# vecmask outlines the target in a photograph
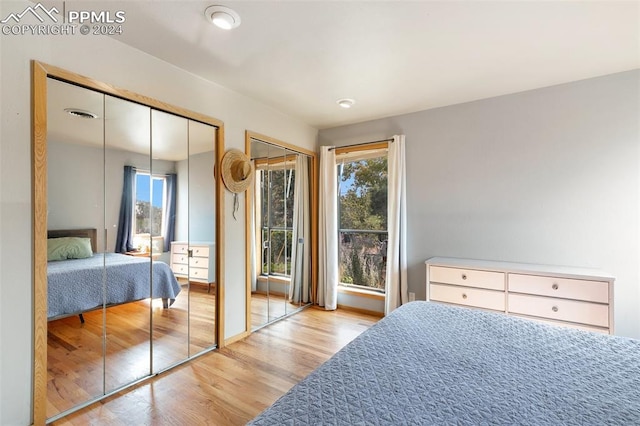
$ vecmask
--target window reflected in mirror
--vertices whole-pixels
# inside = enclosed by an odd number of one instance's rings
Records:
[[[217,153],[222,145],[213,119],[194,114],[200,121],[57,79],[46,77],[46,139],[42,140],[47,156],[42,172],[46,185],[46,217],[34,219],[47,225],[47,259],[34,255],[34,264],[46,263],[46,281],[42,284],[36,279],[36,294],[43,294],[47,301],[43,341],[46,345],[46,384],[34,380],[35,393],[46,397],[46,418],[54,421],[78,409],[85,404],[102,398],[214,348],[218,341],[217,233],[219,229],[216,201],[220,195],[214,176]]]
[[[313,168],[314,155],[271,139],[265,140],[248,135],[248,151],[256,172],[254,185],[248,190],[247,229],[249,253],[248,260],[248,293],[251,329],[254,330],[297,311],[311,302],[313,258],[312,242]]]

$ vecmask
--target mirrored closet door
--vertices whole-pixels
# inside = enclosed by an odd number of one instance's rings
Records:
[[[254,330],[297,311],[311,302],[313,282],[315,216],[313,212],[314,192],[315,154],[258,134],[248,132],[246,149],[256,170],[254,184],[247,193],[248,283],[248,308],[250,328]]]
[[[53,420],[215,347],[220,336],[217,264],[220,221],[217,213],[222,193],[213,174],[223,148],[217,120],[138,96],[50,66],[50,76],[40,73],[45,65],[34,64],[34,115],[46,110],[46,120],[34,119],[34,261],[35,315],[34,421]]]

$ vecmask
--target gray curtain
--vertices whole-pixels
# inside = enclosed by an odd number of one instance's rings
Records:
[[[120,253],[125,253],[134,249],[133,244],[132,227],[133,223],[135,183],[136,169],[131,166],[124,166],[124,172],[123,189],[119,216],[115,252]]]
[[[175,232],[176,202],[177,174],[168,174],[165,181],[166,201],[166,209],[163,227],[163,234],[164,244],[163,251],[166,252],[170,251],[170,243],[174,240]]]
[[[296,160],[293,218],[292,253],[291,264],[291,283],[289,295],[289,301],[296,303],[308,303],[310,299],[310,209],[309,202],[310,198],[308,156],[299,153]]]

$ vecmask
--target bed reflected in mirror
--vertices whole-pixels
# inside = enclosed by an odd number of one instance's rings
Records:
[[[214,173],[218,135],[216,126],[51,78],[47,78],[47,286],[47,359],[46,418],[56,419],[85,404],[180,363],[215,346],[217,342],[216,217],[217,188]]]

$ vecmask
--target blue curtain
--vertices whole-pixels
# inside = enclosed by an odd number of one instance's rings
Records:
[[[134,250],[132,233],[134,202],[136,168],[129,166],[124,166],[124,172],[123,189],[120,210],[116,243],[115,252],[122,253]]]
[[[165,182],[166,198],[166,203],[165,222],[163,225],[163,230],[165,230],[165,234],[163,235],[164,241],[164,246],[163,250],[167,253],[170,249],[170,243],[174,240],[175,230],[176,202],[176,198],[177,174],[167,174]]]

